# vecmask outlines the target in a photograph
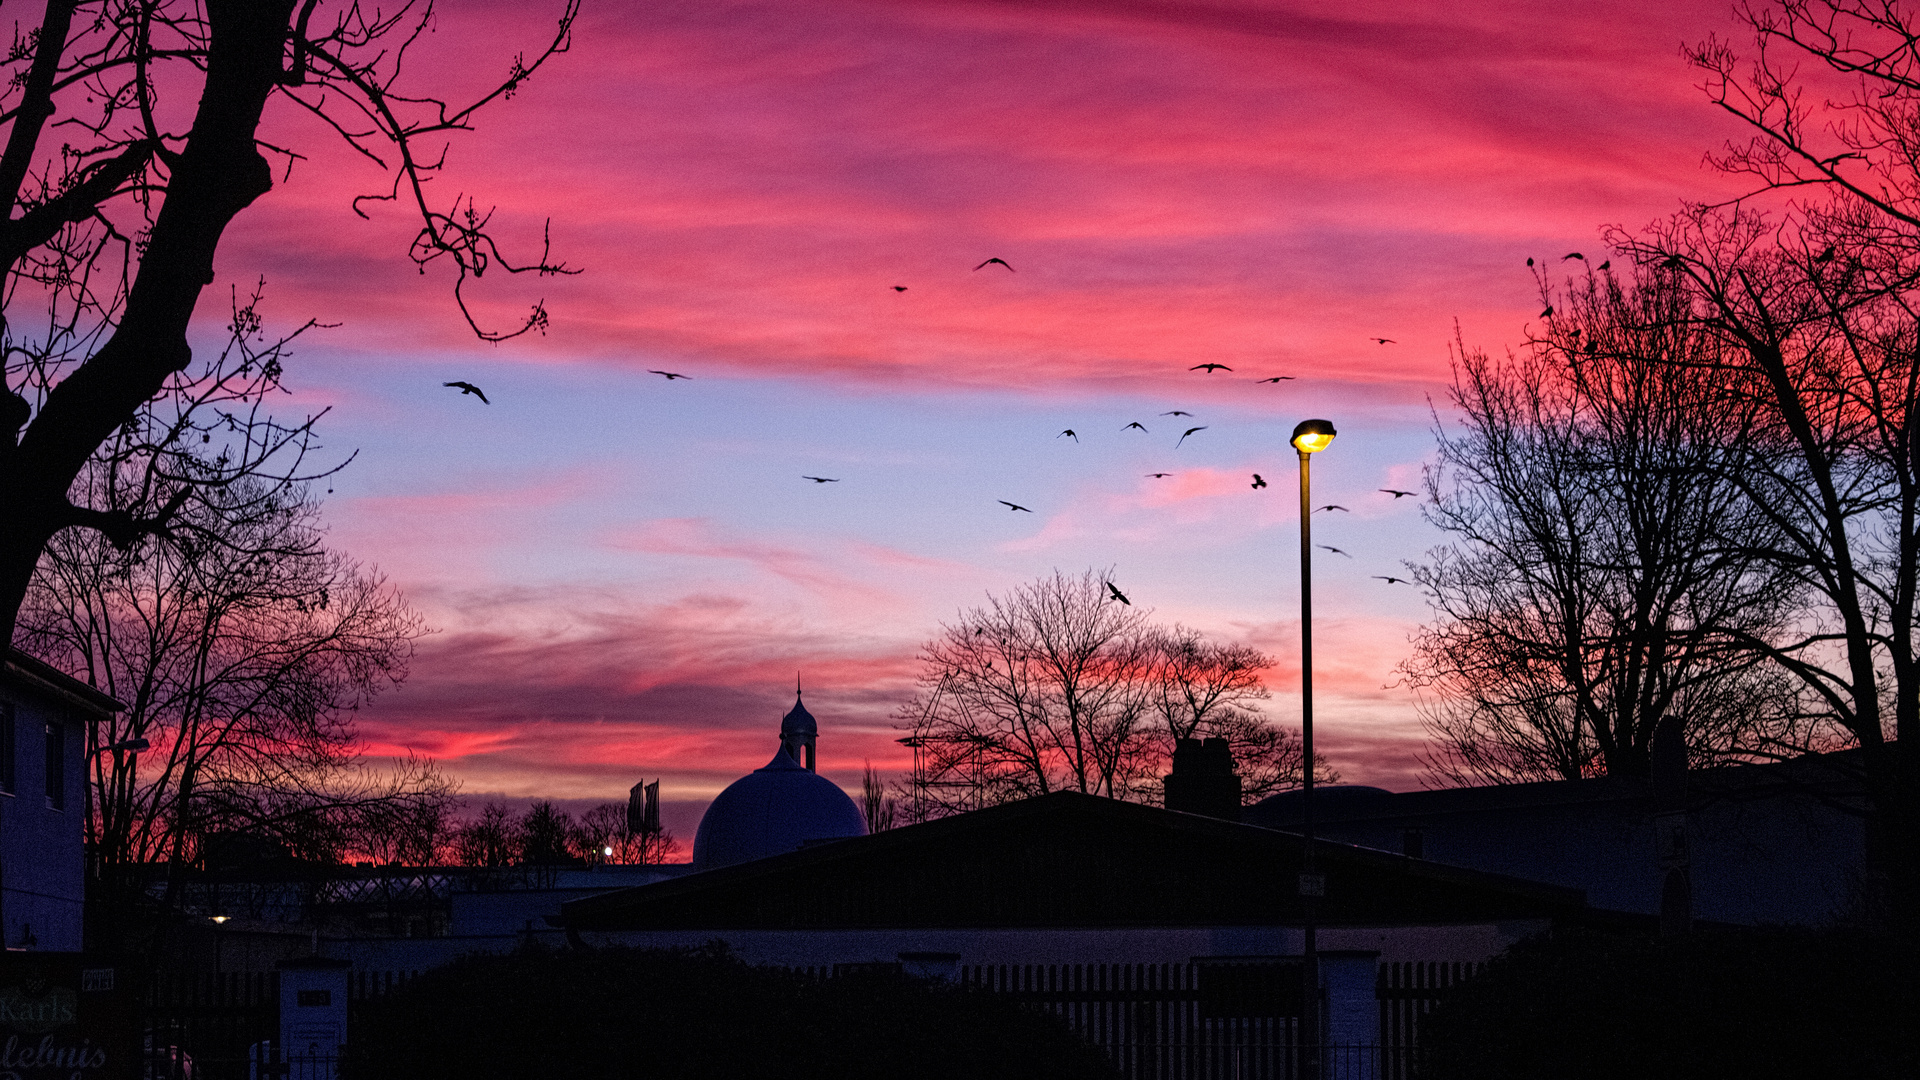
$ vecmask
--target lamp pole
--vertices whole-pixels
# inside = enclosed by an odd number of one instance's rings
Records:
[[[1310,455],[1328,447],[1337,433],[1331,422],[1313,418],[1297,425],[1290,440],[1299,453],[1302,677],[1302,770],[1303,862],[1298,885],[1303,911],[1301,1038],[1303,1075],[1316,1080],[1322,1075],[1322,1057],[1316,931],[1316,900],[1325,894],[1325,880],[1316,869],[1313,803],[1314,778],[1313,737],[1311,557],[1311,500]]]

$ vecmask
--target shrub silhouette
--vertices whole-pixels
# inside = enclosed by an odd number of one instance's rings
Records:
[[[1702,932],[1674,939],[1567,931],[1519,943],[1434,1008],[1422,1031],[1422,1080],[1593,1080],[1733,1077],[1761,1080],[1831,1076],[1858,1080],[1920,1076],[1911,1023],[1914,995],[1904,986],[1892,943],[1861,933],[1763,928]]]

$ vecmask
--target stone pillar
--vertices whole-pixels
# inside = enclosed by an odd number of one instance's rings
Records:
[[[314,956],[281,961],[278,965],[280,973],[280,1058],[288,1064],[287,1080],[336,1080],[338,1072],[337,1058],[347,1039],[348,975],[352,962]]]

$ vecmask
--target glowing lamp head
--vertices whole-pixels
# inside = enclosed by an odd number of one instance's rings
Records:
[[[614,854],[614,850],[612,846],[603,846],[603,856],[610,857]]]
[[[1309,419],[1298,424],[1292,433],[1291,444],[1303,453],[1313,453],[1326,449],[1337,434],[1332,422],[1322,419]]]

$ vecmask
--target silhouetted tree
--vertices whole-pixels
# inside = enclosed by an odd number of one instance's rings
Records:
[[[503,258],[489,231],[490,214],[467,198],[429,199],[446,136],[470,126],[479,107],[512,94],[537,68],[568,45],[575,5],[566,0],[554,39],[534,55],[515,57],[503,80],[469,102],[451,103],[409,89],[400,74],[411,49],[434,25],[430,2],[377,10],[356,3],[283,0],[157,0],[133,4],[48,0],[38,26],[14,38],[0,90],[0,268],[4,268],[4,379],[0,379],[0,642],[12,641],[16,616],[43,547],[63,529],[93,528],[124,548],[147,536],[171,537],[191,501],[252,476],[299,477],[309,439],[307,422],[276,422],[262,407],[282,375],[281,352],[270,346],[196,364],[186,337],[226,227],[273,185],[271,154],[291,166],[300,153],[260,141],[257,130],[270,100],[310,113],[371,162],[392,172],[392,185],[359,199],[401,203],[420,216],[408,257],[453,267],[455,300],[468,312],[464,286],[484,272],[565,272],[544,256],[522,265]],[[171,494],[158,503],[117,500],[117,489],[74,483],[110,441],[114,470],[172,482]],[[224,451],[189,470],[178,455],[218,439]],[[538,304],[518,328],[501,333],[473,329],[492,341],[546,325]],[[260,341],[258,321],[235,318],[236,339]]]
[[[1594,272],[1557,290],[1542,279],[1542,297],[1557,312],[1522,354],[1500,361],[1461,346],[1451,394],[1461,427],[1436,426],[1440,461],[1427,470],[1425,518],[1457,539],[1412,570],[1438,616],[1415,638],[1415,654],[1401,669],[1421,694],[1422,716],[1434,740],[1428,766],[1446,781],[1477,783],[1648,773],[1653,733],[1664,717],[1683,723],[1693,759],[1699,765],[1784,752],[1803,731],[1790,679],[1753,644],[1785,640],[1800,613],[1801,584],[1793,571],[1762,554],[1777,540],[1777,527],[1740,482],[1752,456],[1770,452],[1754,410],[1712,362],[1721,343],[1691,319],[1688,297],[1664,271],[1641,268],[1626,282],[1612,272]]]
[[[520,821],[518,832],[521,845],[520,860],[529,864],[546,864],[572,861],[579,856],[581,838],[570,814],[549,800],[535,800]]]
[[[1298,733],[1274,725],[1259,710],[1257,703],[1271,697],[1260,675],[1273,666],[1272,658],[1249,646],[1209,641],[1190,628],[1177,625],[1154,632],[1150,658],[1153,707],[1160,724],[1150,729],[1152,768],[1136,786],[1137,794],[1148,801],[1159,801],[1163,795],[1159,767],[1169,762],[1177,739],[1225,738],[1229,742],[1246,801],[1302,786],[1302,741]],[[1316,752],[1315,783],[1336,783],[1340,775],[1330,767],[1324,754]]]
[[[1738,9],[1757,45],[1750,63],[1723,41],[1711,40],[1688,51],[1712,99],[1755,132],[1715,160],[1724,171],[1753,178],[1761,188],[1824,195],[1794,204],[1777,224],[1744,207],[1694,207],[1643,234],[1615,236],[1616,242],[1687,283],[1699,323],[1725,341],[1725,361],[1767,413],[1778,450],[1751,481],[1755,497],[1778,517],[1783,538],[1772,556],[1798,569],[1821,601],[1817,617],[1801,639],[1773,652],[1860,749],[1872,811],[1869,860],[1890,886],[1894,924],[1910,933],[1920,921],[1920,656],[1914,634],[1920,571],[1920,317],[1914,306],[1920,275],[1920,97],[1920,15],[1899,1],[1788,0],[1775,6]],[[1811,89],[1802,78],[1802,63],[1841,79],[1845,94]]]
[[[1105,575],[1089,571],[1073,578],[1057,572],[964,612],[922,649],[921,692],[895,715],[917,746],[918,768],[903,787],[905,813],[921,819],[1061,790],[1074,790],[1117,798],[1157,802],[1176,736],[1227,736],[1252,766],[1247,779],[1254,791],[1265,792],[1299,783],[1299,745],[1262,719],[1251,704],[1265,695],[1256,674],[1271,662],[1253,650],[1208,644],[1188,629],[1156,627],[1147,612],[1112,599]]]
[[[514,863],[523,847],[519,824],[508,806],[498,801],[488,801],[482,808],[480,815],[459,828],[454,835],[453,850],[457,862],[464,866],[483,868],[502,868]]]
[[[864,765],[861,809],[869,835],[894,828],[898,814],[898,804],[888,785],[873,767],[869,760]]]
[[[90,755],[87,833],[105,868],[164,860],[178,866],[198,858],[199,838],[211,832],[242,833],[275,840],[302,857],[335,861],[360,846],[357,839],[392,833],[404,822],[445,813],[452,786],[426,761],[410,760],[385,773],[362,762],[351,717],[380,691],[403,680],[421,627],[418,617],[383,579],[323,545],[317,505],[305,487],[245,477],[180,503],[171,544],[148,538],[118,549],[96,530],[68,530],[56,536],[43,554],[21,612],[20,645],[28,651],[126,703],[127,709],[88,731],[89,751],[126,740],[147,739],[148,751]],[[108,488],[136,466],[101,455],[80,477],[85,488]],[[183,485],[159,481],[145,497],[165,501]]]
[[[675,861],[682,847],[669,829],[635,831],[629,827],[628,808],[625,804],[609,802],[595,806],[582,815],[579,829],[589,860],[621,864],[655,864]]]

